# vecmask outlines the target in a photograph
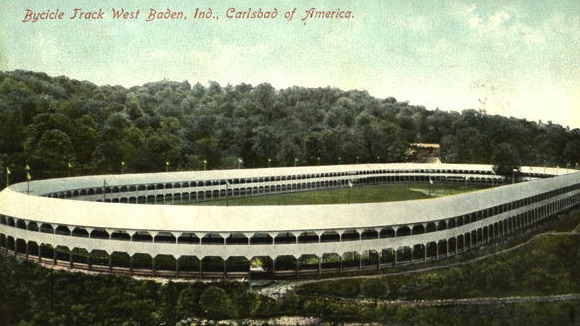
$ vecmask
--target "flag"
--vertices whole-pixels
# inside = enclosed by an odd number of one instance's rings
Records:
[[[432,184],[433,184],[433,181],[430,177],[429,179],[429,183]]]
[[[121,165],[124,166],[125,164],[125,162],[123,161],[121,161]]]
[[[27,163],[25,166],[25,170],[28,171],[30,170],[30,167]]]
[[[351,187],[352,189],[353,185],[352,183],[349,179],[348,183],[349,187]]]
[[[11,173],[10,169],[8,168],[10,167],[6,167],[6,171],[7,175],[10,175]]]
[[[239,163],[242,163],[242,159],[240,157],[238,160]]]
[[[169,166],[169,162],[167,160],[166,162],[166,166]]]
[[[30,173],[27,172],[27,180],[30,181],[31,179],[31,177]]]
[[[68,162],[68,168],[72,168],[72,166],[71,162]]]

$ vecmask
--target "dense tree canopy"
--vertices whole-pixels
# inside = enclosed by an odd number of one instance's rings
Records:
[[[206,165],[207,169],[235,168],[241,159],[244,167],[306,165],[366,162],[400,162],[409,160],[409,142],[441,143],[441,155],[444,162],[483,163],[495,164],[499,154],[498,144],[510,149],[510,159],[524,165],[576,166],[580,159],[580,129],[571,130],[556,124],[536,122],[487,114],[483,111],[469,109],[459,112],[426,109],[391,98],[378,99],[361,90],[344,91],[336,88],[312,88],[294,87],[278,90],[266,83],[254,86],[247,84],[221,86],[218,82],[209,82],[207,86],[166,80],[129,88],[108,85],[98,86],[89,82],[25,71],[0,72],[0,165],[11,167],[14,181],[25,178],[24,166],[29,163],[36,178],[66,175],[70,164],[74,174],[103,173],[119,173],[122,161],[126,172],[163,171],[169,161],[171,170],[202,169]]]

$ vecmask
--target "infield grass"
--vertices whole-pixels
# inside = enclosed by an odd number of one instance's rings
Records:
[[[377,185],[337,189],[310,191],[237,198],[228,198],[227,204],[233,206],[284,205],[305,205],[328,204],[365,203],[397,201],[424,199],[452,195],[482,189],[472,186],[466,187],[462,185],[447,185],[445,184],[433,185],[429,191],[429,185],[423,184],[390,184],[388,185]],[[202,201],[193,204],[200,205],[226,205],[226,199],[223,198],[214,200]]]

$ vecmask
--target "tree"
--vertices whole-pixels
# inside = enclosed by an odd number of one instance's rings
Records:
[[[196,283],[183,289],[179,294],[176,301],[176,306],[175,310],[178,318],[186,318],[194,316],[201,314],[202,310],[199,303],[200,297],[203,292],[203,283]]]
[[[61,168],[65,168],[68,162],[74,161],[74,156],[72,144],[67,134],[57,129],[53,129],[45,132],[32,150],[32,155],[35,161],[39,163],[40,166],[48,167],[51,172],[55,171]]]
[[[520,164],[530,165],[575,166],[580,160],[580,130],[565,128],[557,124],[529,122],[524,119],[508,118],[475,110],[465,110],[461,112],[433,111],[391,98],[381,100],[371,97],[366,91],[345,91],[335,88],[309,88],[296,86],[278,91],[267,82],[256,86],[245,84],[221,86],[216,82],[209,82],[207,88],[198,83],[166,81],[153,82],[127,89],[121,86],[100,86],[63,77],[53,78],[43,73],[15,71],[0,73],[0,157],[4,157],[7,164],[18,167],[39,157],[35,151],[42,136],[50,130],[58,130],[68,136],[76,166],[95,173],[118,171],[120,162],[127,162],[133,172],[146,172],[159,169],[159,161],[169,160],[177,168],[200,168],[204,159],[211,163],[211,169],[232,168],[241,156],[247,167],[264,167],[270,158],[278,165],[292,166],[298,157],[300,165],[321,163],[326,164],[358,162],[405,162],[408,144],[417,142],[440,143],[442,160],[449,163],[496,163],[498,172],[509,177]],[[45,162],[35,161],[35,169],[48,168]]]
[[[519,173],[520,167],[520,160],[519,155],[515,148],[511,144],[505,143],[501,143],[494,149],[492,157],[493,170],[494,170],[496,174],[503,176],[507,178],[514,178]]]
[[[376,279],[365,279],[360,282],[360,290],[363,295],[368,297],[374,300],[374,307],[376,308],[378,305],[378,301],[388,297],[390,293],[390,289],[389,285],[386,280],[387,279],[378,278]]]
[[[216,286],[209,286],[203,293],[200,298],[200,305],[203,310],[204,314],[208,317],[214,319],[228,319],[235,318],[239,315],[236,307],[231,299],[227,294],[225,290]]]

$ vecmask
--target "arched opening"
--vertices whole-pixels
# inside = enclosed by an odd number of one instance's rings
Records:
[[[275,261],[271,257],[265,256],[255,256],[250,261],[250,270],[253,279],[258,278],[269,278],[273,276],[275,277],[276,270]]]
[[[360,239],[360,234],[356,231],[358,230],[351,229],[353,230],[345,230],[342,235],[341,237],[342,241],[359,241]]]
[[[464,251],[464,239],[463,235],[458,235],[456,239],[456,248],[458,252],[460,252]]]
[[[103,229],[96,229],[90,232],[90,238],[99,239],[109,239],[109,235],[107,231]]]
[[[453,255],[456,253],[457,247],[457,242],[456,238],[449,238],[448,241],[449,255]]]
[[[176,243],[176,239],[174,235],[172,233],[168,232],[159,232],[154,238],[154,242],[157,243]]]
[[[70,260],[70,251],[68,247],[64,246],[57,246],[54,253],[55,253],[54,257],[55,257],[57,261],[63,262],[67,262],[67,264]]]
[[[81,237],[89,238],[89,234],[87,230],[83,228],[77,227],[75,227],[72,232],[72,236]]]
[[[361,261],[360,260],[361,258],[358,252],[353,251],[351,252],[345,252],[342,256],[342,262],[343,272],[345,272],[357,270],[360,268]]]
[[[412,253],[411,251],[411,256],[412,262],[422,261],[426,259],[426,255],[425,246],[422,244],[416,244],[411,247]]]
[[[268,269],[262,265],[264,261],[262,258],[258,259],[249,260],[245,257],[233,256],[226,259],[225,263],[228,276],[231,277],[243,276],[252,270],[257,271],[260,269]]]
[[[40,244],[39,248],[41,260],[47,260],[52,261],[54,257],[54,249],[52,245],[43,243],[41,244]]]
[[[407,226],[400,226],[396,231],[396,237],[407,236],[411,234],[411,229]]]
[[[111,265],[114,269],[116,267],[126,269],[131,267],[130,257],[128,253],[124,252],[115,252],[111,253]]]
[[[439,257],[441,257],[443,255],[448,256],[448,244],[446,240],[439,240],[437,244],[438,252]]]
[[[177,261],[178,266],[176,268],[178,271],[180,276],[185,277],[193,277],[198,276],[200,268],[200,261],[197,257],[193,256],[181,256]]]
[[[14,250],[14,244],[15,246],[14,238],[11,236],[6,236],[3,234],[2,234],[0,239],[1,243],[0,245],[5,247],[8,250]]]
[[[298,260],[298,265],[299,263],[298,269],[300,273],[307,273],[314,271],[318,271],[319,269],[319,257],[313,254],[304,254],[300,256]]]
[[[16,226],[17,228],[26,230],[27,229],[26,222],[22,219],[18,219],[16,222]]]
[[[431,222],[432,223],[428,223],[425,230],[426,233],[433,232],[437,231],[437,227],[435,223]]]
[[[176,264],[177,260],[171,255],[160,254],[153,258],[154,270],[160,272],[169,271],[173,272],[171,274],[171,277],[176,269]]]
[[[340,254],[334,253],[324,253],[322,257],[322,269],[328,272],[340,272],[341,258]]]
[[[320,237],[320,241],[323,242],[336,242],[340,241],[340,235],[335,231],[325,231]]]
[[[365,229],[361,234],[361,239],[363,240],[374,239],[378,239],[379,236],[379,232],[377,230],[373,229]]]
[[[147,275],[153,268],[153,259],[151,255],[147,253],[135,253],[133,256],[133,268],[143,270]]]
[[[194,244],[198,244],[200,243],[200,239],[196,234],[192,233],[183,233],[178,237],[177,242],[181,244],[183,243]]]
[[[291,233],[287,232],[281,232],[283,233],[278,233],[275,238],[275,243],[278,244],[290,244],[298,242],[296,236]]]
[[[252,245],[265,244],[272,244],[273,242],[273,238],[267,233],[256,233],[250,237],[250,242]]]
[[[437,258],[438,253],[437,250],[437,243],[435,242],[428,242],[425,249],[427,254],[427,260],[430,260],[434,258]]]
[[[30,241],[27,245],[28,245],[28,254],[31,256],[38,256],[39,254],[39,247],[38,243],[34,241]]]
[[[87,267],[89,263],[89,253],[86,249],[82,248],[75,247],[71,252],[72,256],[72,260],[74,264],[79,264],[84,265],[84,268],[88,268]]]
[[[466,250],[471,249],[472,245],[471,233],[465,233],[464,236],[464,250]]]
[[[297,260],[294,256],[286,255],[282,255],[284,256],[279,256],[275,259],[275,263],[276,275],[281,277],[288,276],[294,276],[297,266]]]
[[[298,243],[315,243],[319,242],[319,238],[317,234],[314,232],[308,231],[306,232],[302,232],[298,237]]]
[[[447,229],[455,228],[456,226],[456,224],[455,219],[449,219],[447,225]]]
[[[218,278],[222,278],[224,274],[225,268],[225,261],[221,257],[213,256],[205,256],[201,262],[202,268],[201,272],[203,277]]]
[[[40,228],[40,232],[54,234],[54,229],[51,224],[42,223]]]
[[[418,225],[414,225],[412,229],[412,234],[414,235],[419,234],[423,234],[425,231],[425,229],[423,225],[421,224],[416,224]]]
[[[396,234],[395,230],[391,227],[386,227],[381,229],[380,236],[382,238],[391,238],[396,236]]]
[[[112,240],[117,240],[130,241],[131,237],[126,231],[122,230],[116,230],[112,232],[111,237]]]
[[[153,238],[149,232],[145,231],[139,231],[132,235],[132,241],[141,242],[153,242]]]
[[[485,225],[482,229],[482,238],[483,242],[487,242],[489,239],[488,227],[486,226]]]
[[[201,239],[201,243],[204,245],[222,245],[226,242],[224,242],[224,238],[218,233],[213,232],[209,232]]]
[[[378,265],[380,261],[379,252],[375,250],[366,250],[361,253],[361,268],[366,269],[374,269],[378,268]]]
[[[226,239],[226,244],[229,245],[246,245],[249,243],[249,239],[242,233],[231,233]]]
[[[35,222],[29,222],[27,227],[29,231],[33,231],[38,232],[39,230],[38,224]]]
[[[27,245],[25,240],[21,239],[16,239],[15,244],[15,251],[19,253],[25,254],[26,253],[26,249]]]
[[[408,246],[402,246],[404,247],[399,247],[397,250],[397,263],[403,264],[411,262],[412,256],[412,248]]]
[[[106,270],[108,270],[109,262],[109,256],[107,252],[102,250],[92,250],[90,254],[90,259],[91,265],[92,265],[97,269]],[[104,269],[104,267],[108,268]]]

